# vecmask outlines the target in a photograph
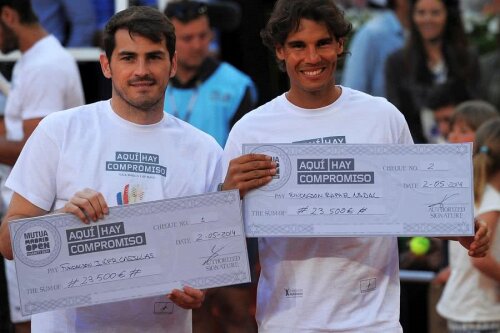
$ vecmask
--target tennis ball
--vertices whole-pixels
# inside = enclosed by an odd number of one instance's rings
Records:
[[[426,254],[429,250],[430,246],[430,241],[427,237],[423,237],[419,236],[418,237],[414,237],[411,239],[409,244],[410,250],[413,254],[418,255],[422,255]]]

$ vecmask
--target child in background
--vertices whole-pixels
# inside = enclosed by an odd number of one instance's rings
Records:
[[[448,136],[448,143],[461,143],[474,142],[476,130],[484,123],[489,120],[500,116],[499,113],[493,105],[481,100],[473,100],[461,103],[456,108],[450,119],[450,132]],[[432,283],[435,285],[442,285],[448,280],[450,273],[450,268],[447,267],[440,271]]]
[[[475,134],[476,130],[485,122],[490,119],[499,116],[499,113],[493,105],[487,102],[479,100],[473,100],[465,102],[459,104],[454,112],[450,121],[450,126],[451,130],[448,136],[448,141],[451,143],[459,143],[474,142]]]
[[[439,313],[447,319],[449,332],[454,333],[495,333],[500,332],[500,229],[498,225],[500,221],[500,120],[498,117],[485,122],[477,131],[473,151],[474,183],[475,213],[476,218],[487,224],[490,232],[491,244],[491,250],[485,258],[468,258],[466,251],[450,243],[450,260],[451,274],[437,308]],[[462,138],[472,137],[475,133],[464,131]],[[464,119],[455,117],[454,127],[457,127],[457,119]]]

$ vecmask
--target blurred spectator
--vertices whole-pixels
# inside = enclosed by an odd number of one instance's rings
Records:
[[[166,15],[171,19],[175,27],[177,40],[176,48],[178,59],[177,72],[167,89],[165,99],[165,111],[189,123],[213,136],[221,146],[225,144],[229,131],[233,124],[246,113],[255,107],[257,96],[255,85],[249,77],[228,63],[220,62],[209,56],[209,46],[212,39],[212,31],[209,22],[218,27],[230,24],[238,13],[234,11],[234,7],[223,6],[219,4],[190,1],[169,2],[165,10]]]
[[[448,138],[450,143],[458,143],[473,142],[475,138],[475,133],[480,126],[491,118],[499,117],[498,111],[492,104],[479,100],[472,100],[470,101],[464,102],[458,105],[450,121],[450,133]]]
[[[434,120],[437,126],[437,132],[432,134],[435,139],[437,143],[446,143],[450,130],[450,121],[457,105],[470,99],[468,92],[460,82],[448,81],[442,84],[438,84],[430,93],[426,105],[426,107],[432,111],[434,116]]]
[[[429,94],[437,84],[452,80],[463,83],[465,87],[471,96],[476,96],[479,82],[479,67],[477,55],[469,49],[461,18],[457,0],[411,0],[411,29],[409,39],[405,47],[390,56],[386,65],[386,86],[387,98],[404,114],[415,142],[420,143],[433,142],[434,125],[432,112],[426,112],[424,108]]]
[[[29,0],[0,0],[0,47],[3,54],[18,50],[23,54],[13,67],[12,82],[7,99],[4,118],[5,134],[0,139],[0,163],[2,163],[2,180],[5,181],[11,166],[15,163],[26,141],[43,117],[52,112],[84,104],[83,91],[77,66],[73,57],[65,50],[54,36],[48,34],[40,24],[31,7]],[[11,319],[15,324],[17,332],[30,332],[29,317],[22,316],[20,309],[14,263],[6,260],[6,272],[8,285]],[[4,206],[8,205],[12,192],[4,187],[2,182],[2,195],[4,202]]]
[[[171,19],[176,31],[177,70],[176,75],[170,82],[165,95],[165,111],[189,123],[211,135],[223,146],[232,125],[246,113],[256,106],[257,94],[255,85],[248,76],[226,62],[220,62],[210,56],[210,45],[213,36],[212,27],[222,30],[230,30],[236,28],[240,19],[239,7],[230,2],[219,2],[175,1],[167,4],[165,14]],[[210,291],[202,308],[193,311],[193,332],[211,332],[213,326],[220,326],[224,332],[255,332],[256,325],[251,311],[254,297],[250,285],[219,288]],[[250,258],[257,258],[252,251],[257,246],[249,239]]]
[[[342,84],[348,87],[359,90],[375,96],[385,96],[385,64],[388,56],[395,51],[403,47],[405,39],[405,30],[409,25],[409,0],[382,0],[379,4],[381,6],[387,5],[387,8],[367,22],[356,32],[349,47],[350,54],[347,58],[342,77]]]
[[[96,27],[95,13],[91,1],[87,0],[76,1],[74,0],[34,0],[32,4],[35,12],[39,18],[42,25],[48,32],[52,34],[60,41],[62,45],[69,47],[77,47],[92,46],[93,37]]]
[[[500,189],[500,120],[497,112],[491,105],[489,114],[495,118],[487,121],[478,128],[476,132],[464,139],[468,141],[474,137],[474,146],[473,153],[475,217],[488,225],[490,236],[490,250],[485,258],[468,258],[467,253],[450,242],[450,274],[442,296],[438,304],[438,312],[448,320],[448,331],[454,333],[462,333],[475,332],[479,333],[500,332]],[[469,116],[474,115],[473,110],[476,106],[485,111],[485,103],[478,104],[474,101],[467,103],[470,110]],[[461,106],[456,110],[459,112]]]
[[[480,60],[481,70],[481,88],[480,90],[483,98],[493,104],[500,111],[500,31],[497,35],[497,46],[496,50],[482,56]],[[497,19],[500,26],[500,5],[499,6],[498,12],[499,11]],[[500,4],[499,0],[498,3]]]

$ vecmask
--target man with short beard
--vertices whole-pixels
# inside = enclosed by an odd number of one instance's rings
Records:
[[[96,222],[109,213],[109,206],[179,197],[215,191],[221,179],[221,147],[208,135],[163,111],[164,94],[169,80],[175,74],[177,63],[174,28],[168,18],[157,10],[147,6],[132,6],[112,16],[104,31],[104,53],[99,57],[103,74],[112,84],[111,100],[102,101],[51,114],[41,122],[24,148],[6,183],[14,192],[5,220],[0,229],[0,253],[10,260],[13,256],[7,223],[15,219],[45,215],[55,210],[73,214],[85,223]],[[181,290],[173,290],[170,294],[39,313],[32,315],[32,329],[34,333],[80,333],[84,332],[155,333],[191,333],[191,312],[186,309],[201,307],[205,292],[186,286]],[[169,311],[158,311],[158,304],[167,304],[170,300],[178,305],[168,304]]]
[[[55,37],[47,33],[41,25],[33,11],[29,0],[0,0],[0,50],[5,54],[19,49],[22,55],[15,65],[13,70],[11,87],[8,95],[3,119],[5,131],[0,138],[0,158],[2,178],[2,184],[10,171],[10,168],[16,161],[26,141],[43,117],[51,113],[84,104],[84,95],[78,68],[74,59],[60,44]],[[29,331],[29,317],[22,316],[20,311],[15,270],[13,262],[6,262],[6,272],[9,290],[11,321],[16,325],[16,332]],[[2,195],[5,207],[8,206],[12,192],[2,186]]]

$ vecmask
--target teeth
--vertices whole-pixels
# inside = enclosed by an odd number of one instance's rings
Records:
[[[322,69],[317,69],[319,70],[311,71],[304,71],[304,74],[308,76],[312,76],[319,75],[322,71]]]

